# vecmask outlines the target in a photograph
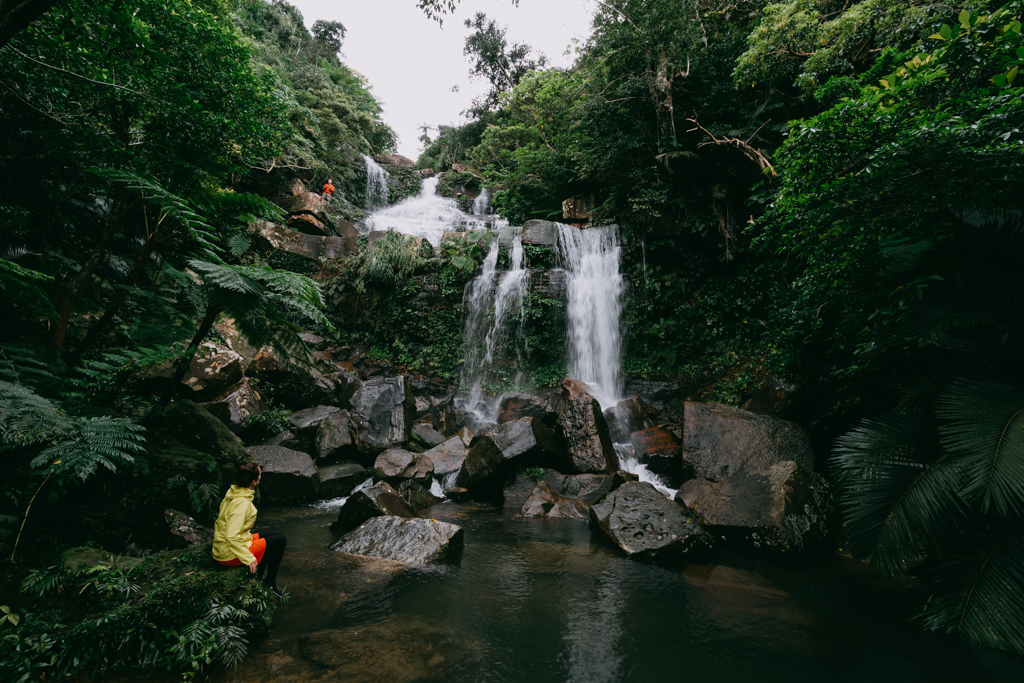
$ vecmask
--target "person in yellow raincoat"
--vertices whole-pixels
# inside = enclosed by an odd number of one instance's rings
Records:
[[[214,537],[212,549],[213,559],[224,566],[246,566],[250,572],[255,573],[274,594],[280,596],[276,581],[286,544],[286,537],[277,531],[264,534],[252,533],[258,511],[252,501],[263,472],[256,463],[247,463],[238,467],[235,476],[235,483],[230,488],[222,501],[214,528]]]

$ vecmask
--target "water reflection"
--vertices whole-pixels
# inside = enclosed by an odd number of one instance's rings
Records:
[[[717,683],[835,681],[852,683],[951,679],[966,675],[974,682],[1019,680],[1021,659],[998,653],[974,650],[886,618],[885,605],[864,603],[865,592],[828,564],[808,569],[777,563],[659,566],[632,561],[592,538],[585,522],[566,520],[515,520],[488,506],[446,502],[430,510],[430,516],[461,524],[465,528],[466,549],[450,563],[413,568],[331,552],[329,526],[337,512],[313,508],[261,511],[261,520],[289,535],[289,550],[280,580],[292,598],[278,613],[270,636],[252,647],[253,654],[237,672],[224,675],[224,680],[251,681],[489,681],[584,682],[707,679]]]

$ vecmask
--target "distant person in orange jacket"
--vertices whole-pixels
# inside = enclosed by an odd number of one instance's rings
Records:
[[[328,179],[326,183],[323,187],[323,191],[322,198],[328,202],[331,202],[332,195],[335,190],[335,186],[332,184],[332,180]]]

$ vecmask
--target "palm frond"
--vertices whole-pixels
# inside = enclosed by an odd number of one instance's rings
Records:
[[[869,420],[837,439],[831,459],[831,466],[839,488],[845,528],[854,553],[860,557],[870,558],[873,567],[892,575],[902,574],[918,562],[944,522],[957,517],[966,507],[958,492],[958,481],[953,463],[943,455],[933,438],[922,439],[922,435],[934,434],[934,429],[926,419],[913,416],[898,416]]]
[[[924,575],[933,582],[934,593],[917,618],[929,629],[959,635],[974,643],[996,647],[1024,654],[1024,531],[1019,524],[995,522],[998,533],[993,533],[993,520],[986,520],[984,530],[973,530],[958,540],[956,557],[935,567]]]
[[[939,400],[937,413],[946,423],[940,429],[942,443],[957,459],[964,480],[963,493],[967,500],[978,505],[982,513],[995,512],[1001,515],[1024,515],[1024,391],[1002,383],[963,380],[954,384]]]

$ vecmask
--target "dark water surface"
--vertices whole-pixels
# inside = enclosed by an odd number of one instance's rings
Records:
[[[464,527],[466,549],[450,563],[409,569],[328,551],[335,510],[313,508],[261,509],[259,527],[284,531],[289,543],[279,582],[291,596],[276,615],[271,635],[254,645],[244,666],[224,679],[236,681],[466,681],[597,682],[654,680],[763,683],[816,681],[905,683],[917,681],[1024,682],[1024,658],[967,646],[903,623],[898,592],[871,586],[838,559],[805,566],[730,558],[717,565],[682,564],[667,567],[631,561],[592,537],[586,522],[563,520],[516,520],[494,507],[446,502],[432,509],[429,515]]]

